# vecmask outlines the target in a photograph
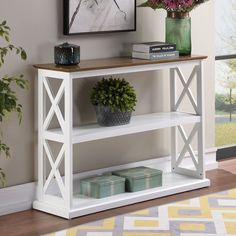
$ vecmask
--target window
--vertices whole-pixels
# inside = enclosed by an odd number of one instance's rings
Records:
[[[216,108],[215,112],[216,132],[216,147],[236,146],[236,0],[229,0],[225,1],[219,0],[215,0],[216,8],[216,71],[215,102]]]

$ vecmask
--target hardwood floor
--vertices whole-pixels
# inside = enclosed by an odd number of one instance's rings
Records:
[[[35,236],[44,234],[60,230],[81,224],[105,218],[138,210],[145,208],[177,201],[199,196],[215,192],[217,192],[233,188],[236,188],[236,159],[234,160],[224,161],[219,163],[219,169],[213,170],[207,172],[207,176],[211,181],[211,185],[210,187],[174,195],[140,203],[94,214],[83,217],[78,218],[71,220],[67,220],[47,214],[33,210],[26,211],[5,216],[0,217],[0,236]]]
[[[236,175],[236,159],[232,158],[233,159],[229,159],[222,161],[219,162],[219,168],[223,169],[227,171],[231,172],[231,173]]]

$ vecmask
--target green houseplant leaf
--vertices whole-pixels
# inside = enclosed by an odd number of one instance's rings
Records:
[[[22,118],[22,106],[19,102],[16,92],[14,88],[28,89],[29,85],[28,81],[23,78],[23,75],[15,76],[4,75],[0,77],[0,123],[4,122],[4,118],[8,116],[12,113],[15,112],[17,115],[20,124]],[[0,25],[0,36],[6,43],[6,45],[0,47],[0,70],[5,61],[5,59],[9,52],[15,51],[16,55],[20,57],[23,61],[27,59],[27,55],[25,51],[22,47],[17,47],[10,43],[10,28],[5,20]],[[0,157],[5,155],[6,159],[10,157],[10,150],[9,146],[2,141],[3,135],[0,129]],[[6,176],[3,169],[0,167],[0,183],[4,186],[6,182]]]
[[[137,102],[136,94],[134,89],[126,80],[122,79],[118,79],[110,77],[111,78],[107,79],[103,78],[102,80],[97,82],[92,91],[90,99],[92,104],[95,106],[100,105],[110,108],[112,112],[129,112],[134,111],[134,108]]]

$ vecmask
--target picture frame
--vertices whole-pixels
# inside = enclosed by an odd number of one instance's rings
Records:
[[[64,22],[63,31],[64,35],[73,35],[103,33],[121,32],[136,31],[136,0],[63,0],[64,17]]]

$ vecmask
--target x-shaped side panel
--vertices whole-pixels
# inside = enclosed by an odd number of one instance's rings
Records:
[[[181,163],[187,152],[188,151],[194,164],[196,169],[198,169],[198,164],[196,160],[197,159],[191,146],[191,141],[192,143],[193,138],[197,132],[198,131],[198,127],[196,123],[192,130],[188,138],[182,126],[178,126],[178,129],[184,142],[184,146],[181,152],[178,157],[176,162],[176,166],[179,166]]]
[[[56,96],[54,96],[51,88],[50,89],[50,84],[47,78],[46,79],[45,77],[43,82],[51,103],[51,107],[44,122],[43,128],[45,129],[43,130],[47,130],[53,117],[54,113],[56,114],[57,118],[63,133],[65,133],[65,130],[64,125],[65,121],[63,117],[60,109],[58,105],[63,95],[65,87],[65,83],[64,80],[63,80],[57,93]]]
[[[199,113],[199,110],[197,104],[191,91],[189,87],[190,87],[192,81],[197,72],[196,67],[195,67],[192,72],[188,80],[185,79],[183,74],[180,70],[179,68],[174,69],[176,70],[180,80],[184,88],[183,89],[182,93],[181,93],[179,98],[175,105],[175,109],[176,111],[179,107],[185,95],[187,94],[194,109],[197,114]]]
[[[55,176],[57,183],[61,193],[63,199],[65,199],[65,186],[61,177],[60,173],[58,169],[62,161],[64,152],[65,152],[65,148],[64,144],[63,144],[59,153],[56,159],[57,160],[54,160],[53,155],[47,142],[48,141],[44,141],[44,147],[46,154],[47,157],[51,166],[51,170],[47,179],[44,185],[43,190],[45,194],[47,190],[54,176]]]

